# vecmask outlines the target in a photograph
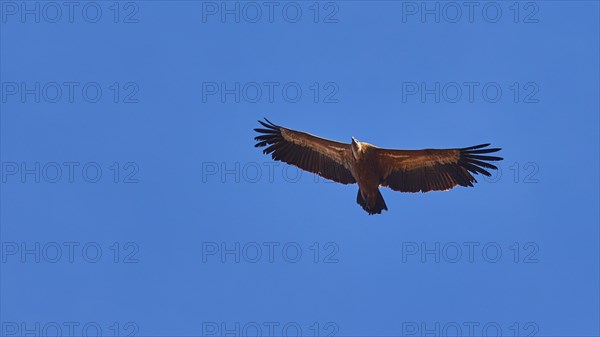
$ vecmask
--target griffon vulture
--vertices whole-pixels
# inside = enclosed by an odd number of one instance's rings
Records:
[[[358,183],[359,188],[356,201],[369,215],[378,214],[388,209],[378,187],[384,186],[400,192],[424,192],[450,189],[458,185],[472,187],[476,180],[471,173],[491,176],[487,169],[498,169],[487,161],[500,161],[504,158],[486,155],[501,150],[497,148],[486,148],[491,144],[484,144],[465,148],[408,150],[384,149],[356,140],[353,136],[351,144],[347,144],[320,138],[310,134],[275,125],[265,118],[265,122],[258,121],[264,128],[255,129],[260,135],[254,138],[257,142],[255,147],[269,146],[263,150],[263,154],[271,154],[272,158],[296,166],[301,169],[317,174],[327,179],[344,184]]]

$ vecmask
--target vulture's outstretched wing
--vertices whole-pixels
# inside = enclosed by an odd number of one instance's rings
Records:
[[[485,169],[498,169],[487,161],[500,161],[503,158],[486,155],[501,150],[497,148],[485,148],[491,144],[483,144],[471,147],[459,149],[397,150],[377,149],[380,167],[382,171],[382,186],[387,186],[396,191],[409,192],[426,192],[434,190],[448,190],[458,185],[471,187],[476,180],[471,173],[489,176],[492,175]]]
[[[262,135],[255,137],[257,143],[254,147],[260,147],[269,146],[262,152],[266,154],[271,153],[273,159],[281,161],[298,167],[302,169],[319,175],[327,179],[344,184],[350,184],[356,182],[349,169],[347,158],[352,155],[350,144],[341,143],[317,137],[307,133],[296,131],[275,125],[265,118],[266,122],[258,121],[264,128],[253,129]]]

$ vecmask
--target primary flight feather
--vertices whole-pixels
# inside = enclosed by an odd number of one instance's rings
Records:
[[[465,148],[409,150],[384,149],[353,139],[350,144],[342,143],[325,139],[306,133],[286,128],[273,124],[265,118],[265,121],[258,121],[264,128],[253,129],[261,135],[254,138],[257,142],[255,147],[266,147],[262,153],[271,154],[272,158],[298,167],[333,181],[344,184],[358,183],[359,188],[356,202],[369,214],[379,214],[388,208],[379,190],[379,186],[386,186],[396,191],[407,192],[425,192],[439,190],[448,190],[458,185],[472,187],[476,180],[472,174],[492,175],[486,169],[498,169],[488,161],[498,161],[504,158],[487,155],[501,150],[497,148],[488,148],[489,143]]]

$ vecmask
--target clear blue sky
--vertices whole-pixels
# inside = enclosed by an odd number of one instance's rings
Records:
[[[186,1],[93,2],[55,3],[1,1],[1,209],[0,319],[3,334],[87,335],[190,336],[318,335],[353,336],[490,335],[599,336],[599,4],[593,1],[487,2],[464,3],[383,1],[238,3]],[[390,211],[370,217],[355,203],[357,187],[329,183],[273,162],[254,147],[256,120],[264,116],[278,124],[349,143],[351,136],[382,147],[407,149],[461,147],[491,142],[502,149],[501,175],[479,180],[475,188],[457,188],[447,193],[405,194],[381,189]]]

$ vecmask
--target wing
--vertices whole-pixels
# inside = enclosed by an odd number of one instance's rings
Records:
[[[497,148],[485,148],[491,144],[484,144],[471,147],[458,149],[395,150],[378,149],[379,164],[382,171],[382,186],[387,186],[396,191],[409,192],[426,192],[434,190],[449,190],[457,185],[466,186],[472,186],[476,181],[472,174],[482,174],[486,176],[492,175],[485,169],[497,169],[497,167],[487,162],[502,160],[503,158],[486,155],[501,150]]]
[[[350,144],[341,143],[317,137],[307,133],[292,130],[275,125],[265,118],[266,122],[258,121],[264,128],[253,129],[261,134],[254,139],[258,142],[254,147],[260,147],[269,146],[263,150],[264,154],[271,154],[272,158],[298,167],[302,169],[319,175],[327,179],[344,184],[349,184],[357,182],[351,173],[347,158],[352,155]]]

